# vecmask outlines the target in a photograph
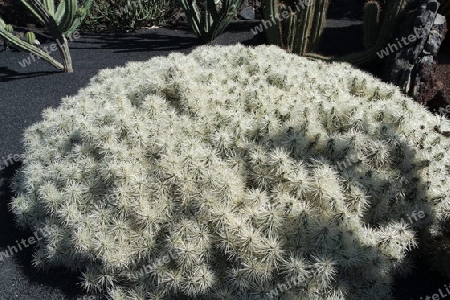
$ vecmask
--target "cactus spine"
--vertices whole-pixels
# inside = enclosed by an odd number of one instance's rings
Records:
[[[78,0],[64,0],[60,1],[55,12],[55,4],[54,0],[20,0],[48,29],[57,43],[58,49],[62,56],[65,73],[73,73],[72,62],[66,37],[74,32],[83,20],[93,1],[94,0],[89,0],[85,1],[81,11],[78,7]]]
[[[13,46],[36,55],[42,58],[51,64],[55,67],[59,69],[64,69],[63,65],[57,61],[44,51],[37,47],[27,42],[22,40],[14,35],[12,32],[12,26],[5,24],[3,20],[0,17],[0,35],[5,41]],[[28,32],[27,37],[28,39]]]
[[[270,26],[266,26],[266,35],[269,43],[280,46],[290,52],[296,53],[300,55],[304,55],[308,52],[314,51],[317,46],[326,23],[326,14],[330,1],[328,0],[319,0],[311,2],[307,5],[291,1],[282,4],[275,0],[263,0],[265,22],[269,22]]]
[[[207,0],[201,2],[206,2],[206,6],[202,7],[198,0],[181,0],[181,4],[194,31],[204,42],[210,42],[224,30],[231,20],[236,15],[238,7],[241,5],[242,0]],[[219,4],[221,8],[218,8]]]

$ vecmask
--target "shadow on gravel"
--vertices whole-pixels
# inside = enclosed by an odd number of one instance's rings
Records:
[[[0,82],[7,82],[20,79],[25,79],[37,77],[44,76],[56,73],[63,73],[63,71],[49,71],[33,72],[23,73],[12,70],[7,67],[0,67]]]
[[[147,33],[117,35],[107,34],[99,36],[95,35],[83,34],[84,40],[77,41],[76,49],[87,49],[91,50],[100,49],[112,49],[114,53],[148,52],[149,51],[173,51],[191,48],[202,44],[201,41],[194,36],[181,36],[173,35],[173,32],[169,31],[172,35],[167,34],[167,35],[155,33]],[[83,46],[84,43],[87,46]]]
[[[363,39],[363,29],[362,25],[351,25],[346,27],[327,27],[323,32],[323,34],[319,44],[319,52],[325,55],[334,56],[340,56],[354,52],[359,52],[364,50]]]
[[[21,271],[31,283],[35,283],[40,284],[61,290],[69,299],[76,299],[76,297],[84,293],[77,285],[79,281],[78,274],[72,273],[62,269],[53,269],[48,272],[42,272],[32,266],[32,262],[33,254],[35,250],[35,246],[31,246],[26,248],[22,246],[22,250],[17,252],[13,258],[20,267]],[[9,211],[9,205],[12,200],[12,192],[10,188],[10,184],[14,174],[20,167],[22,163],[16,163],[7,167],[2,171],[0,171],[0,250],[4,251],[13,246],[17,247],[22,239],[26,240],[34,235],[31,230],[23,230],[15,226],[15,222],[13,214]]]

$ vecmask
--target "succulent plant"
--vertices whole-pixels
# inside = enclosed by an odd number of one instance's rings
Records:
[[[106,293],[113,299],[334,299],[391,299],[392,275],[409,269],[408,253],[415,246],[421,247],[440,233],[439,222],[450,215],[449,159],[450,139],[439,133],[448,121],[432,114],[394,87],[346,64],[315,61],[288,53],[275,46],[246,47],[237,45],[224,47],[202,46],[187,55],[177,53],[143,62],[133,62],[124,67],[103,70],[74,96],[65,98],[59,108],[45,110],[42,121],[29,127],[25,134],[25,160],[14,180],[16,196],[10,206],[20,225],[49,232],[39,243],[33,261],[39,267],[62,266],[82,272],[84,288]],[[412,211],[421,211],[426,217],[412,225],[407,221]]]
[[[47,53],[39,48],[33,45],[28,42],[21,39],[13,34],[12,26],[7,24],[0,18],[0,36],[4,41],[4,46],[6,50],[7,43],[22,50],[29,52],[42,58],[51,64],[55,67],[59,69],[64,69],[63,65],[57,61]],[[28,38],[28,33],[27,36]]]
[[[339,57],[325,57],[315,53],[317,47],[326,23],[326,15],[329,4],[329,0],[307,1],[292,1],[264,0],[263,2],[266,33],[269,43],[280,46],[288,51],[307,57],[329,61],[345,61],[357,65],[362,65],[370,62],[377,57],[376,53],[385,47],[391,38],[403,16],[406,5],[411,1],[409,0],[397,0],[387,1],[386,6],[383,13],[377,0],[368,1],[365,5],[364,14],[364,44],[367,48],[363,51]]]
[[[366,48],[363,52],[350,54],[339,59],[355,64],[361,65],[369,62],[376,58],[376,53],[385,47],[392,38],[402,18],[405,14],[405,8],[411,0],[393,0],[391,1],[386,1],[385,7],[382,14],[378,1],[369,1],[365,4],[364,11],[364,44]]]
[[[236,14],[238,9],[242,2],[242,0],[181,0],[182,7],[195,33],[205,42],[209,43],[223,31]]]
[[[90,7],[93,1],[94,0],[85,0],[81,8],[78,7],[78,0],[61,0],[56,7],[55,0],[20,0],[35,16],[43,25],[47,27],[56,43],[59,51],[63,59],[63,64],[65,72],[69,73],[73,73],[72,61],[67,40],[67,37],[74,33],[81,23]]]
[[[330,2],[329,0],[301,1],[301,3],[291,0],[281,2],[277,0],[264,0],[263,2],[265,22],[270,22],[270,26],[266,29],[266,35],[269,43],[280,46],[290,52],[296,53],[300,55],[304,55],[309,52],[313,52],[318,45],[322,33],[326,23],[326,15]]]
[[[13,28],[11,24],[4,24],[4,30],[8,32],[9,33],[13,33]]]
[[[27,32],[26,35],[26,39],[29,44],[34,45],[36,41],[36,37],[34,33],[32,32]]]

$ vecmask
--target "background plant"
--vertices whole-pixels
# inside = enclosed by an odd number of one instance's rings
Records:
[[[264,20],[274,20],[278,17],[281,21],[270,27],[266,30],[268,42],[271,44],[277,45],[286,50],[300,55],[304,55],[309,52],[314,52],[317,46],[326,23],[326,15],[330,2],[329,0],[307,1],[298,2],[294,0],[281,2],[277,0],[263,0]],[[282,18],[282,14],[288,14],[289,18]]]
[[[223,30],[227,27],[231,20],[236,14],[238,9],[242,2],[242,0],[180,0],[185,13],[193,30],[204,42],[209,43],[216,37],[223,32]]]
[[[89,15],[84,22],[82,28],[87,30],[102,31],[116,31],[135,30],[145,26],[149,27],[154,25],[159,26],[164,25],[170,21],[174,8],[178,5],[178,0],[121,0],[117,1],[109,0],[96,0],[92,6]]]
[[[46,110],[42,121],[29,128],[25,135],[25,158],[14,184],[17,195],[11,205],[19,224],[37,230],[43,228],[51,232],[40,242],[33,261],[39,267],[63,266],[83,272],[83,287],[107,293],[113,299],[179,299],[183,296],[193,299],[269,299],[267,293],[294,278],[302,283],[277,296],[283,299],[390,299],[393,274],[406,272],[412,264],[407,259],[412,247],[422,247],[443,231],[439,225],[450,213],[449,139],[439,133],[446,120],[431,113],[395,88],[345,64],[312,61],[286,52],[276,46],[248,48],[239,45],[226,47],[200,47],[188,55],[175,54],[100,72],[86,88],[73,97],[65,98],[59,108]],[[404,221],[405,214],[423,210],[427,217],[414,228]],[[339,163],[353,157],[359,160],[343,169],[338,168]],[[134,276],[144,268],[149,271],[141,276]]]
[[[310,1],[310,5],[301,5],[296,1],[292,1],[264,0],[264,19],[270,20],[277,16],[282,20],[266,30],[268,41],[271,44],[277,45],[290,52],[305,56],[327,60],[347,61],[353,64],[360,65],[367,64],[377,57],[376,53],[385,47],[392,37],[405,14],[405,9],[411,0],[399,0],[387,1],[382,10],[378,1],[369,1],[365,4],[364,11],[364,44],[366,48],[363,52],[355,53],[341,57],[329,58],[321,56],[315,53],[317,47],[326,23],[326,16],[329,5],[329,1],[325,0],[315,1]],[[289,18],[282,18],[282,14],[288,12]]]

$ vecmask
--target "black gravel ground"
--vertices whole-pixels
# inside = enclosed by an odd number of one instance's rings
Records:
[[[101,69],[125,65],[128,61],[144,61],[156,56],[165,56],[172,52],[188,53],[200,43],[187,26],[182,26],[177,29],[160,28],[156,29],[146,29],[124,35],[110,34],[99,35],[84,33],[70,44],[75,71],[72,75],[59,72],[46,62],[39,60],[24,68],[18,63],[29,56],[26,52],[0,51],[0,171],[0,175],[0,253],[24,238],[31,237],[33,233],[21,230],[15,227],[13,217],[8,210],[8,204],[11,199],[8,183],[13,173],[20,165],[18,155],[14,161],[14,156],[24,152],[21,142],[24,129],[41,119],[41,113],[45,108],[58,106],[61,98],[75,94],[79,89],[87,85],[90,79]],[[77,275],[58,269],[44,274],[33,268],[31,263],[33,248],[29,247],[11,257],[5,258],[0,257],[0,300],[21,299],[25,300],[70,299],[83,299],[83,292],[77,286]],[[361,21],[342,21],[330,20],[320,47],[320,52],[324,54],[342,54],[361,49]],[[440,288],[444,292],[444,284],[449,285],[450,280],[443,279],[419,266],[411,277],[397,281],[395,292],[397,299],[416,299],[437,293]],[[241,21],[232,23],[224,34],[218,37],[214,43],[226,45],[239,42],[249,45],[259,43],[261,39],[255,38],[250,29],[259,23]]]

